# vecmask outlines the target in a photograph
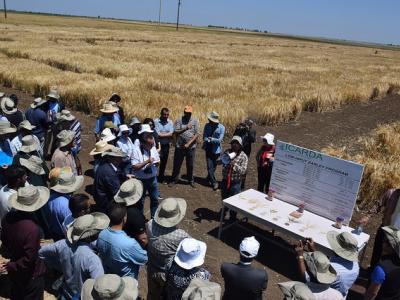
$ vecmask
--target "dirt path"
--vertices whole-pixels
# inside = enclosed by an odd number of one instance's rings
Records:
[[[259,135],[263,134],[267,131],[274,133],[278,139],[317,150],[332,144],[347,145],[353,140],[368,133],[381,123],[391,122],[399,119],[400,103],[400,96],[390,96],[384,99],[364,104],[349,105],[334,111],[320,114],[304,112],[299,119],[294,122],[273,127],[256,127]],[[238,259],[237,248],[241,239],[250,233],[236,228],[228,229],[224,234],[223,243],[216,238],[216,233],[218,226],[218,212],[220,208],[220,192],[213,192],[209,187],[205,186],[206,169],[204,155],[199,148],[197,154],[195,172],[197,189],[193,190],[185,184],[180,184],[172,188],[162,185],[160,190],[163,197],[175,196],[185,198],[188,203],[187,217],[181,226],[193,236],[206,242],[208,246],[206,262],[206,268],[210,270],[213,275],[212,281],[223,282],[218,269],[223,261],[229,261],[233,262]],[[258,268],[266,268],[269,275],[268,294],[268,299],[280,299],[281,295],[275,283],[296,278],[296,261],[289,249],[283,251],[270,243],[262,242],[259,258],[255,264]],[[82,139],[82,149],[80,156],[85,171],[91,169],[89,152],[93,148],[94,140],[92,132],[95,120],[95,116],[88,116],[78,112],[74,112],[81,122],[83,130]],[[0,88],[3,92],[17,94],[20,99],[20,108],[26,108],[33,99],[30,95],[12,89]],[[254,153],[250,159],[250,167],[247,183],[247,188],[256,187],[256,169]],[[356,285],[347,299],[360,299],[361,286]],[[145,284],[145,272],[142,267],[140,278],[141,294],[145,295],[147,288]],[[90,176],[85,177],[85,190],[89,191],[93,181]],[[257,228],[253,228],[268,238],[272,238],[267,231]],[[370,233],[374,233],[376,224],[370,224],[366,230]],[[364,265],[368,262],[371,249],[370,243]],[[172,166],[170,162],[167,168],[167,174],[171,173]],[[253,148],[259,148],[259,141]],[[217,172],[220,178],[220,168]],[[89,171],[85,174],[90,175]]]

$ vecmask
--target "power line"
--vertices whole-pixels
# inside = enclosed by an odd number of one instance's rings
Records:
[[[7,20],[7,13],[6,0],[4,0],[4,11],[5,17]]]
[[[177,19],[176,29],[178,32],[179,28],[179,24],[180,12],[181,0],[178,0],[178,4]]]
[[[159,5],[159,13],[158,24],[160,25],[161,24],[161,20],[162,6],[162,0],[160,0]]]

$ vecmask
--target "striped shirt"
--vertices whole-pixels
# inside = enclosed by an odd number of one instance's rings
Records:
[[[71,123],[70,130],[74,131],[75,135],[75,146],[76,152],[79,152],[81,149],[81,126],[80,122],[76,119]]]

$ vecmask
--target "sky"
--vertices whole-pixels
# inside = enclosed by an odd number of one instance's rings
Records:
[[[215,25],[265,30],[276,33],[333,38],[359,41],[383,43],[400,44],[400,0],[248,0],[182,0],[181,13],[181,23],[196,25]],[[119,18],[141,20],[158,20],[159,5],[160,0],[50,0],[7,0],[8,9],[39,12]],[[162,0],[162,22],[176,22],[177,6],[178,0]]]

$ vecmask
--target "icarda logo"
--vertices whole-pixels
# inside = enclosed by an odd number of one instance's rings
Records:
[[[280,150],[287,152],[299,154],[298,155],[304,156],[310,159],[320,160],[323,161],[322,154],[314,151],[298,147],[294,145],[290,144],[280,144],[279,146]]]

